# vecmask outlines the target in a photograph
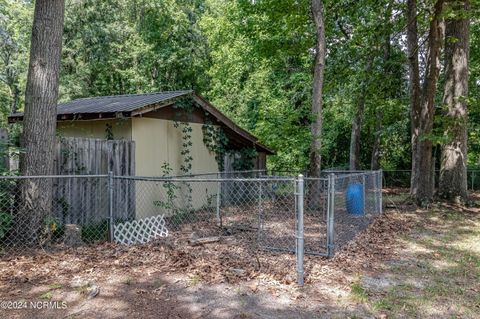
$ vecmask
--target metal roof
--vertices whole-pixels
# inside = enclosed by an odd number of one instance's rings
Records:
[[[57,108],[57,114],[68,114],[91,113],[104,113],[127,112],[133,111],[140,108],[157,103],[162,102],[185,95],[191,94],[194,91],[188,90],[181,91],[171,91],[152,93],[109,96],[82,98],[59,104]]]

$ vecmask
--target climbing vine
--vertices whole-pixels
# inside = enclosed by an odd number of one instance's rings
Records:
[[[182,146],[180,154],[181,154],[183,158],[180,168],[181,171],[184,175],[191,174],[192,164],[193,158],[191,154],[191,148],[193,144],[191,140],[192,138],[192,132],[193,130],[189,123],[181,122],[182,123],[174,122],[174,127],[181,130],[182,134]]]
[[[185,175],[188,175],[192,173],[192,164],[193,158],[191,154],[192,140],[191,142],[192,134],[192,128],[189,123],[183,122],[181,123],[175,122],[174,125],[175,128],[180,128],[182,133],[182,145],[181,154],[183,158],[180,167],[181,172]],[[184,197],[186,204],[186,208],[187,212],[192,206],[192,188],[189,182],[181,182],[185,186],[186,192]]]
[[[205,145],[209,151],[215,154],[215,159],[218,165],[219,170],[222,171],[224,170],[224,158],[228,151],[227,145],[229,141],[224,131],[221,127],[212,125],[211,122],[206,120],[206,124],[202,125],[203,141]]]
[[[219,171],[225,170],[224,163],[224,159],[227,154],[233,156],[233,170],[249,170],[254,168],[254,160],[256,156],[256,150],[252,147],[246,147],[239,149],[235,149],[229,148],[229,140],[222,126],[214,124],[208,112],[204,111],[204,124],[202,125],[203,139],[203,143],[209,151],[215,155],[215,159],[217,163]],[[185,174],[191,174],[192,164],[193,159],[191,155],[192,137],[192,129],[189,123],[188,119],[179,123],[177,120],[174,125],[182,130],[182,147],[181,154],[183,158],[180,170]],[[198,106],[190,95],[180,99],[175,103],[174,107],[183,110],[175,115],[179,117],[183,114],[193,116],[193,113]]]
[[[180,116],[184,114],[193,115],[193,111],[198,107],[193,98],[191,95],[187,95],[189,96],[185,96],[178,99],[173,106],[176,109],[180,109],[186,112],[183,112],[185,113],[179,112],[175,116]]]
[[[113,128],[112,124],[107,123],[106,125],[105,134],[105,139],[108,140],[114,140]]]
[[[254,167],[254,161],[256,157],[257,153],[254,147],[245,147],[243,148],[229,151],[229,155],[232,155],[233,159],[232,168],[236,171],[252,170]]]
[[[209,113],[204,110],[204,123],[202,126],[203,138],[203,142],[207,149],[215,155],[215,159],[217,163],[219,171],[225,170],[224,163],[224,159],[226,155],[231,155],[233,159],[233,170],[251,170],[254,166],[254,160],[256,156],[256,151],[254,147],[246,147],[239,149],[233,149],[229,147],[229,140],[222,126],[214,124]],[[181,151],[182,159],[182,163],[180,169],[183,174],[187,175],[192,173],[192,166],[193,158],[191,153],[192,141],[192,135],[193,129],[189,123],[194,119],[182,118],[183,122],[175,121],[174,126],[182,131],[182,147]],[[195,110],[200,107],[194,101],[192,96],[187,96],[180,99],[175,103],[174,108],[183,110],[175,115],[177,118],[181,118],[181,116],[186,114],[192,116]]]
[[[188,121],[174,121],[174,127],[181,130],[182,135],[181,148],[182,162],[180,168],[181,171],[184,175],[191,174],[192,166],[193,159],[191,151],[192,144],[192,134],[193,130],[191,126]],[[193,112],[196,107],[196,105],[191,96],[181,97],[174,105],[174,108],[177,108],[183,110],[182,114],[193,115]],[[175,115],[178,116],[179,114]]]
[[[190,124],[184,121],[182,122],[174,121],[174,127],[181,130],[182,135],[181,140],[181,150],[182,162],[180,166],[180,170],[183,175],[188,175],[192,173],[192,167],[193,157],[191,151],[191,147],[193,146],[192,139],[192,134],[193,130]],[[175,103],[174,107],[182,109],[184,112],[183,114],[193,115],[193,112],[196,106],[191,96],[187,96],[180,99]],[[185,188],[185,192],[184,197],[186,205],[184,212],[188,213],[192,208],[192,192],[193,194],[192,186],[187,182],[182,182]]]
[[[166,201],[157,200],[153,202],[153,204],[167,210],[171,211],[174,216],[176,212],[175,205],[175,201],[177,198],[176,192],[179,187],[174,183],[170,181],[166,181],[161,184],[166,193]],[[172,168],[168,162],[164,162],[161,167],[162,171],[164,177],[170,176],[172,172]]]

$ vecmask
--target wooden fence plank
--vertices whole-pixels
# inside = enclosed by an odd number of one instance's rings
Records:
[[[110,170],[116,175],[135,175],[135,145],[134,141],[114,140],[105,140],[82,138],[60,138],[56,144],[55,175],[107,174]],[[107,178],[100,179],[96,178],[69,178],[54,180],[54,214],[62,223],[91,224],[102,222],[108,217],[108,190]],[[135,217],[135,189],[133,183],[130,185],[125,181],[116,180],[114,184],[114,213],[116,219],[130,219]]]

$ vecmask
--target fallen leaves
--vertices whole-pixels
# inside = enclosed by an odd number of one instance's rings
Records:
[[[162,240],[145,245],[124,246],[107,243],[96,245],[70,248],[52,253],[36,253],[26,256],[18,256],[0,260],[0,279],[9,283],[46,280],[53,273],[59,278],[69,279],[74,275],[101,280],[110,275],[118,275],[133,276],[137,273],[155,271],[173,273],[177,272],[198,277],[203,283],[233,283],[255,281],[266,283],[274,287],[277,283],[286,286],[294,285],[296,281],[296,263],[295,256],[291,254],[281,254],[258,250],[256,244],[256,231],[238,231],[216,241],[197,246],[188,245],[188,240]],[[401,214],[392,214],[386,213],[378,218],[363,232],[337,252],[333,259],[310,256],[305,256],[305,282],[310,283],[328,278],[340,282],[344,281],[338,270],[352,272],[360,269],[373,270],[392,253],[396,235],[408,231],[414,223],[408,217]],[[251,289],[257,291],[258,285]]]

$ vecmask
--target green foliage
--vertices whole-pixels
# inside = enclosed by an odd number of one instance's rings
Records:
[[[83,96],[120,94],[194,88],[201,91],[208,78],[203,69],[208,62],[208,51],[205,45],[206,41],[199,29],[198,23],[203,11],[202,1],[150,0],[141,2],[132,0],[119,1],[109,0],[103,1],[87,0],[79,1],[69,0],[66,6],[62,75],[61,98],[64,100]]]
[[[157,200],[153,202],[154,205],[162,208],[166,210],[171,211],[174,215],[176,206],[175,201],[177,198],[176,192],[178,187],[174,182],[166,181],[161,184],[164,189],[166,194],[166,201]],[[162,169],[163,176],[166,177],[171,175],[172,169],[168,162],[164,162],[161,167]]]
[[[105,134],[105,139],[108,140],[113,140],[114,138],[113,129],[112,125],[107,123],[106,125]]]
[[[1,212],[0,213],[0,240],[4,238],[7,233],[10,229],[12,225],[12,217],[9,213]]]
[[[202,127],[203,138],[203,142],[207,149],[215,155],[215,159],[218,165],[219,171],[224,171],[224,158],[227,153],[228,149],[228,143],[229,141],[222,127],[211,125],[213,124],[203,124]],[[206,122],[209,123],[209,121]]]
[[[175,121],[174,126],[176,128],[180,128],[182,133],[181,141],[182,145],[181,151],[180,153],[183,158],[182,163],[180,167],[180,171],[185,175],[186,175],[191,173],[192,165],[193,158],[191,154],[191,148],[193,144],[191,140],[192,138],[192,128],[189,123],[185,122],[179,123]]]
[[[194,222],[193,217],[196,216],[192,214],[190,209],[183,208],[180,208],[176,209],[175,214],[170,217],[168,217],[171,225],[176,226],[188,221],[189,222]]]
[[[358,279],[352,283],[351,286],[351,294],[352,298],[358,301],[362,302],[366,302],[368,301],[368,297],[367,293],[365,289],[362,285],[361,279]]]
[[[170,212],[169,217],[173,225],[177,225],[182,223],[190,217],[192,209],[192,190],[190,184],[182,182],[180,186],[175,183],[176,182],[166,181],[162,182],[162,186],[164,189],[166,196],[166,200],[155,200],[152,204]],[[162,172],[164,177],[170,176],[172,172],[172,168],[171,168],[169,163],[165,162],[162,165]],[[178,198],[181,198],[182,200],[183,207],[179,207],[176,202]],[[185,187],[182,189],[182,185]],[[177,193],[181,193],[180,195]]]
[[[480,19],[478,18],[480,13],[480,1],[472,1],[472,20],[470,34],[470,50],[469,73],[469,89],[468,108],[469,112],[468,133],[468,165],[473,168],[477,168],[480,167]]]
[[[0,209],[1,207],[0,214],[0,240],[4,238],[13,225],[13,217],[8,209],[14,204],[14,191],[16,188],[16,182],[13,180],[0,180]]]
[[[81,237],[83,241],[87,244],[89,244],[97,242],[107,241],[109,236],[109,228],[108,221],[103,221],[95,224],[83,225],[81,228]]]
[[[63,239],[65,228],[64,224],[57,218],[53,216],[49,215],[43,219],[45,234],[46,243],[61,241]]]
[[[208,39],[213,63],[209,71],[211,83],[207,96],[224,112],[237,123],[257,135],[261,141],[278,151],[278,156],[271,158],[272,167],[286,169],[306,167],[306,154],[310,143],[309,132],[309,119],[312,57],[309,51],[313,44],[313,36],[310,22],[308,1],[259,1],[254,3],[245,1],[212,1],[206,1],[208,9],[202,21],[201,25]]]
[[[180,166],[180,170],[183,175],[188,175],[192,173],[192,164],[193,158],[191,154],[191,149],[193,145],[192,141],[192,134],[193,130],[191,126],[188,122],[174,122],[174,128],[180,128],[182,133],[181,141],[182,145],[181,151],[180,153],[182,157],[182,162]],[[177,186],[177,190],[183,191],[182,198],[183,198],[183,202],[186,206],[182,210],[190,211],[192,206],[192,188],[189,182],[182,182],[183,188],[181,186]],[[181,113],[187,116],[192,116],[196,105],[191,97],[187,97],[182,99],[175,104],[175,107],[180,108],[185,112]],[[175,215],[179,214],[178,209]],[[180,212],[181,215],[184,212]]]
[[[257,153],[255,148],[251,147],[250,148],[246,147],[238,150],[233,150],[229,151],[229,154],[233,156],[233,162],[232,166],[233,170],[237,171],[252,170],[254,167],[254,161],[256,157]]]
[[[277,154],[268,158],[268,168],[279,170],[304,171],[309,164],[312,76],[314,57],[315,31],[311,20],[310,0],[167,0],[123,1],[67,0],[60,91],[61,101],[81,97],[185,89],[193,89],[202,94],[236,123],[256,135],[260,141],[275,150]],[[408,86],[408,63],[405,52],[405,2],[391,0],[325,1],[325,27],[328,52],[325,68],[322,150],[323,167],[344,167],[348,162],[352,118],[363,87],[366,98],[361,137],[361,168],[369,168],[375,133],[381,136],[380,159],[382,168],[399,169],[410,168],[410,132]],[[0,123],[5,126],[6,116],[15,105],[22,110],[25,86],[33,8],[33,1],[0,0]],[[468,101],[469,167],[480,167],[480,46],[479,0],[472,1]],[[203,127],[204,143],[215,155],[221,171],[224,156],[228,151],[228,140],[221,128],[207,121]],[[433,1],[419,2],[418,24],[420,36],[425,37]],[[182,174],[191,171],[191,157],[187,127],[179,123],[184,139]],[[438,143],[445,142],[441,111],[436,113],[435,132],[429,138]],[[178,102],[176,107],[188,111],[196,108],[190,97]],[[447,5],[445,16],[462,16],[466,12],[452,9],[453,2]],[[17,140],[19,127],[10,126],[10,134]],[[424,60],[425,49],[420,47],[421,64]],[[112,131],[106,128],[106,138],[113,138]],[[440,106],[442,90],[438,90],[437,101]],[[187,118],[177,122],[188,122]]]
[[[23,107],[24,93],[26,82],[26,74],[28,66],[28,58],[33,12],[33,1],[0,0],[0,123],[6,125],[6,116],[15,109],[20,109]]]

